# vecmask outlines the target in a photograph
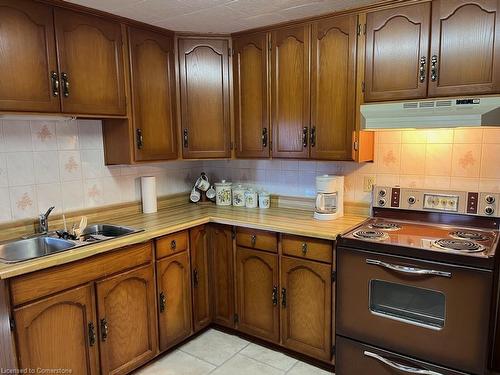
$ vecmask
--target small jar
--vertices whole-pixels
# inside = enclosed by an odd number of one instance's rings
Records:
[[[258,198],[257,193],[254,189],[250,188],[245,192],[245,207],[250,208],[256,208],[258,204]]]
[[[262,208],[270,208],[270,194],[267,192],[263,191],[259,193],[259,207]]]
[[[232,202],[233,206],[240,207],[245,207],[245,195],[246,189],[240,184],[239,184],[233,189],[232,194]]]
[[[215,185],[216,195],[216,204],[222,206],[227,206],[231,205],[232,199],[232,187],[231,189],[232,183],[230,182],[226,182],[226,180],[222,180],[221,182],[213,184]]]

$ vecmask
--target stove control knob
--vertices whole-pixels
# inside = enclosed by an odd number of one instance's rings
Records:
[[[379,196],[381,197],[385,197],[387,193],[388,192],[384,189],[381,189],[379,192]]]
[[[495,201],[495,197],[491,195],[487,195],[485,199],[486,203],[489,204],[493,204]]]
[[[409,198],[408,196],[408,202],[411,206],[412,205],[416,202],[416,198],[414,196],[410,196]]]
[[[386,200],[384,199],[379,199],[378,204],[380,204],[378,205],[382,207],[385,206],[386,202]]]
[[[488,205],[485,209],[485,214],[488,215],[492,215],[494,212],[495,211],[493,207],[489,206]]]

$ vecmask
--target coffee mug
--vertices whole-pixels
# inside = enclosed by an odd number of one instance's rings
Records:
[[[190,197],[191,202],[195,203],[199,201],[201,197],[201,193],[194,187],[191,192]]]
[[[207,174],[202,173],[202,174],[197,180],[195,184],[195,187],[202,191],[206,192],[210,187],[210,184],[207,176],[205,175]]]
[[[206,192],[206,197],[212,200],[216,197],[216,192],[213,186],[211,186]]]

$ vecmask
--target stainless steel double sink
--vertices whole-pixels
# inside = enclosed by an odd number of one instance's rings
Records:
[[[14,263],[42,257],[92,244],[127,235],[139,232],[143,230],[133,228],[108,224],[94,224],[86,227],[81,237],[77,240],[63,239],[58,237],[55,231],[44,234],[36,235],[32,237],[10,241],[0,244],[0,262],[7,263]]]

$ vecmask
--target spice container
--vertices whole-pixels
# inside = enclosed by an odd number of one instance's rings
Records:
[[[258,204],[258,198],[257,193],[254,189],[250,188],[245,192],[245,207],[250,208],[256,208]]]
[[[240,184],[239,184],[233,189],[232,194],[232,202],[233,206],[240,207],[245,207],[245,195],[246,189]]]
[[[232,183],[230,182],[226,182],[226,180],[222,180],[221,182],[213,184],[215,185],[216,195],[216,204],[219,205],[223,206],[227,206],[231,205],[232,199],[231,193],[232,191],[232,187],[231,189]]]
[[[259,207],[262,208],[270,208],[270,194],[267,192],[263,191],[259,193]]]

